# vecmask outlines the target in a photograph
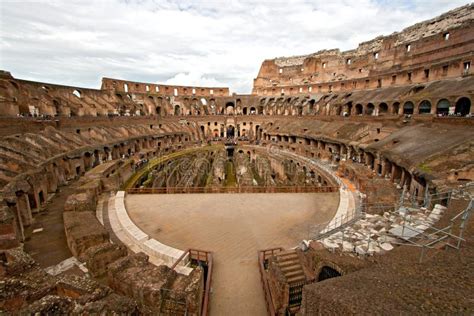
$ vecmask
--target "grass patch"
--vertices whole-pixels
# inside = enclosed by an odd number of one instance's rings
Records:
[[[418,167],[421,171],[427,174],[431,173],[432,171],[430,167],[425,163],[423,163],[418,166]]]
[[[226,171],[226,177],[225,186],[228,187],[235,187],[237,186],[237,182],[234,165],[232,161],[228,161],[227,160],[225,169]]]
[[[122,190],[126,190],[135,187],[136,183],[144,176],[148,174],[149,171],[153,169],[160,164],[175,158],[189,154],[201,151],[209,151],[218,149],[222,145],[214,145],[210,146],[196,148],[192,148],[186,149],[166,155],[150,159],[147,165],[142,168],[132,175],[122,186]]]

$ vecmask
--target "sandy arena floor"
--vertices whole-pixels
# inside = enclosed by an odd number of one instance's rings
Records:
[[[313,224],[327,222],[333,217],[338,205],[339,193],[300,193],[296,194],[286,193],[274,193],[272,194],[180,194],[158,195],[127,195],[126,206],[132,220],[146,233],[163,243],[179,249],[194,248],[213,251],[214,259],[213,282],[211,300],[211,315],[266,315],[265,303],[258,270],[257,250],[281,246],[285,248],[294,247],[303,239],[308,239],[308,222]]]

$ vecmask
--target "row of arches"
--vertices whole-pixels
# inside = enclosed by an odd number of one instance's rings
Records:
[[[337,142],[305,137],[263,132],[264,145],[272,147],[276,145],[279,149],[291,151],[295,153],[301,155],[322,160],[337,162],[342,160],[362,164],[374,172],[381,177],[388,178],[393,182],[398,184],[401,187],[406,186],[409,193],[418,198],[423,198],[424,191],[426,187],[426,182],[423,178],[413,175],[406,169],[400,166],[378,153],[372,153],[361,148],[350,145],[335,143]]]
[[[461,97],[453,104],[447,99],[442,99],[437,102],[436,106],[433,106],[429,100],[423,100],[416,104],[412,101],[407,101],[402,104],[399,102],[394,102],[390,107],[387,103],[383,102],[377,105],[370,103],[364,105],[359,103],[354,105],[350,102],[343,106],[338,106],[333,114],[346,116],[353,115],[377,115],[377,116],[389,114],[395,115],[432,114],[440,116],[449,116],[447,115],[465,116],[471,113],[471,102],[469,98],[465,97]]]
[[[382,102],[378,104],[372,103],[365,104],[349,102],[343,105],[331,105],[332,97],[327,98],[323,98],[317,102],[313,99],[288,98],[288,99],[278,98],[262,99],[260,106],[243,106],[239,103],[238,107],[233,101],[226,102],[224,107],[218,108],[216,105],[215,100],[211,100],[209,106],[205,105],[199,105],[200,109],[194,109],[190,106],[175,104],[172,108],[172,115],[176,116],[191,115],[282,115],[288,116],[317,115],[355,116],[366,115],[372,116],[393,115],[431,114],[441,116],[466,116],[471,113],[471,100],[467,97],[461,97],[454,101],[451,101],[446,98],[438,100],[434,106],[431,101],[426,99],[416,103],[414,101],[394,102],[390,104],[386,102]],[[169,111],[165,110],[161,103],[156,108],[155,115],[169,115]]]
[[[24,228],[33,223],[33,214],[41,211],[48,199],[49,194],[56,192],[57,188],[71,180],[79,177],[89,170],[103,163],[140,153],[143,150],[149,150],[154,149],[158,151],[168,152],[172,150],[181,148],[182,144],[190,140],[189,136],[178,133],[177,134],[161,135],[157,137],[150,136],[146,136],[124,142],[114,143],[107,145],[103,145],[89,149],[81,154],[70,157],[65,154],[45,164],[41,171],[31,173],[24,177],[18,177],[13,181],[19,181],[22,185],[13,185],[8,187],[15,190],[4,192],[7,196],[14,197],[14,200],[10,199],[7,204],[15,218],[16,232],[18,240],[25,240]]]

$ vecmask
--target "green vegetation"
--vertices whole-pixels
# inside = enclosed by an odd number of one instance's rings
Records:
[[[225,186],[228,187],[236,187],[237,185],[237,181],[234,164],[233,163],[232,161],[227,161],[226,164],[226,173]]]
[[[423,163],[418,166],[418,167],[421,171],[427,174],[431,173],[432,171],[430,167],[425,163]]]
[[[264,181],[265,180],[261,178],[256,169],[255,166],[252,166],[253,179],[255,179],[256,180],[258,185],[261,186],[265,185]]]
[[[123,184],[122,189],[126,190],[134,187],[138,181],[144,177],[147,177],[150,170],[153,170],[156,166],[172,159],[192,153],[203,151],[209,151],[218,149],[223,146],[218,145],[209,146],[196,148],[183,149],[183,150],[166,155],[157,157],[151,159],[146,166],[139,170],[135,173]]]

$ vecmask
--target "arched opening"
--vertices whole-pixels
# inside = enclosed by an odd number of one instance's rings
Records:
[[[38,195],[39,199],[40,206],[41,205],[45,203],[45,199],[43,191],[40,191]]]
[[[159,106],[157,107],[156,108],[156,113],[157,115],[161,115],[161,107]]]
[[[247,115],[248,114],[248,110],[247,107],[244,107],[242,111],[243,115]]]
[[[342,114],[345,116],[349,116],[351,115],[353,106],[352,101],[350,103],[349,101],[346,105],[346,111]]]
[[[355,109],[355,114],[357,115],[361,115],[363,112],[363,106],[360,104],[356,104]]]
[[[231,125],[227,127],[227,138],[234,138],[235,134],[235,127]]]
[[[369,103],[367,106],[367,113],[365,114],[369,115],[373,115],[375,107],[374,106],[372,103]]]
[[[388,105],[385,103],[381,103],[379,106],[379,114],[384,114],[388,112]]]
[[[255,107],[251,107],[250,110],[250,115],[252,115],[256,114],[256,108]]]
[[[174,115],[179,116],[177,115],[181,115],[181,110],[179,105],[175,105],[174,110]]]
[[[226,114],[227,114],[231,115],[234,114],[234,103],[232,102],[227,102],[225,106]]]
[[[36,200],[33,194],[28,193],[28,198],[29,204],[31,209],[37,209],[38,207],[36,203]]]
[[[418,113],[421,114],[430,114],[431,112],[431,103],[429,101],[425,100],[423,100],[420,104]]]
[[[400,104],[399,102],[395,102],[392,106],[392,114],[398,114],[399,112]]]
[[[449,114],[449,110],[450,104],[448,100],[447,99],[443,99],[439,101],[436,108],[436,112],[439,116],[440,115],[444,116]]]
[[[310,99],[312,100],[309,100],[308,105],[309,103],[309,111],[311,114],[314,110],[314,106],[316,101],[314,99]]]
[[[53,105],[55,110],[55,114],[57,117],[60,113],[60,105],[59,101],[55,100],[53,100]]]
[[[407,101],[407,103],[406,101],[403,107],[403,114],[409,114],[409,115],[414,113],[414,105],[411,101]]]
[[[74,90],[72,94],[79,98],[81,98],[81,92],[78,90]]]
[[[258,109],[258,113],[259,115],[263,115],[264,109],[264,107],[263,106],[259,106]]]
[[[455,114],[458,115],[465,116],[470,113],[471,102],[469,98],[465,97],[461,97],[456,103],[455,110]]]
[[[341,274],[336,270],[332,268],[327,266],[323,266],[318,276],[318,282],[324,281],[324,280],[332,278],[341,276]]]

